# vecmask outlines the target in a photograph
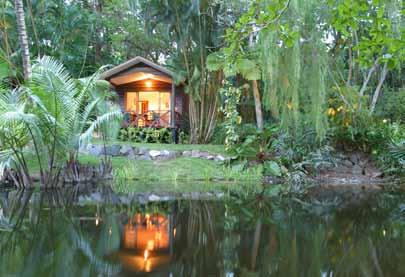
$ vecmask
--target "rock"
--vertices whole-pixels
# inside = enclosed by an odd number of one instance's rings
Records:
[[[142,155],[144,155],[148,153],[149,151],[149,149],[143,147],[139,148],[139,149],[137,154]]]
[[[151,201],[159,201],[160,199],[160,197],[154,194],[150,194],[152,195],[149,195],[148,200]]]
[[[107,146],[105,150],[105,154],[111,156],[118,156],[120,155],[121,145],[115,144],[113,145]]]
[[[100,192],[96,192],[92,193],[90,197],[91,197],[92,200],[96,202],[100,202],[102,201],[102,197]]]
[[[155,159],[159,160],[167,160],[176,158],[178,154],[178,152],[174,151],[162,150],[164,151],[160,151],[160,155]]]
[[[167,151],[169,152],[168,155],[169,158],[174,158],[178,157],[180,153],[176,151]]]
[[[351,160],[346,159],[344,161],[343,159],[342,165],[347,167],[351,167],[355,164],[350,161]]]
[[[159,156],[161,155],[161,151],[155,150],[150,150],[149,152],[149,156],[153,159],[155,159]]]
[[[210,157],[210,153],[206,152],[200,152],[199,155],[200,158],[205,158],[206,159],[209,155]]]
[[[209,155],[205,158],[209,160],[214,160],[215,158],[215,156],[211,155]]]
[[[132,146],[128,145],[123,145],[120,150],[120,154],[124,156],[127,156],[134,155],[134,148],[133,150]]]
[[[165,150],[164,150],[160,152],[160,155],[165,156],[169,156],[170,152],[171,151]]]
[[[196,158],[200,157],[200,152],[197,150],[192,150],[191,153],[191,157],[196,157]]]
[[[136,159],[139,160],[152,160],[152,158],[147,154],[145,155],[140,155],[136,156]]]
[[[191,157],[192,153],[191,151],[183,151],[182,154],[182,156],[187,157]]]
[[[363,171],[362,167],[360,167],[360,166],[356,164],[356,165],[353,166],[352,170],[352,174],[357,175],[362,175]]]
[[[90,155],[97,156],[101,156],[103,153],[104,147],[101,145],[94,145],[90,144],[89,146],[88,144],[87,150]]]
[[[353,164],[357,164],[359,161],[359,155],[356,153],[352,153],[349,158],[350,160]]]
[[[216,161],[225,161],[225,157],[224,157],[221,155],[217,155],[215,158]]]

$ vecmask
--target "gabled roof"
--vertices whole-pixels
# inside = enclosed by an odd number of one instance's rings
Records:
[[[169,70],[164,67],[146,59],[142,57],[138,56],[113,68],[101,74],[100,79],[109,79],[114,76],[119,74],[137,65],[142,63],[170,77],[173,77],[173,73]]]

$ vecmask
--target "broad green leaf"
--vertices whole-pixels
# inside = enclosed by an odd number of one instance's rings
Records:
[[[266,161],[264,165],[265,173],[273,176],[277,176],[278,177],[282,175],[282,172],[280,167],[277,162],[273,161]]]
[[[8,76],[9,74],[9,65],[5,62],[1,62],[0,60],[0,80]]]
[[[219,70],[224,67],[223,66],[224,63],[223,58],[218,52],[214,52],[216,53],[211,53],[211,54],[207,56],[207,69],[210,71],[215,71]]]

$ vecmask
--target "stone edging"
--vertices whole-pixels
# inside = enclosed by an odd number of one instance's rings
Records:
[[[129,145],[122,145],[118,144],[108,145],[104,148],[104,145],[100,144],[90,144],[85,148],[80,150],[80,152],[94,156],[101,156],[105,154],[109,156],[117,157],[121,156],[126,157],[133,160],[167,160],[174,159],[180,157],[188,157],[197,158],[216,161],[223,162],[230,159],[220,154],[214,154],[206,151],[194,150],[183,151],[167,150],[153,150],[143,147],[136,147]]]

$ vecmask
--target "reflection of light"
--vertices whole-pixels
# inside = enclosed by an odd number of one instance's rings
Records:
[[[149,80],[148,79],[145,83],[146,87],[151,88],[152,86],[152,82]]]
[[[100,219],[96,218],[95,223],[96,226],[100,225],[99,224],[99,220]]]
[[[173,236],[176,237],[176,228],[174,228],[173,231]]]
[[[147,249],[149,250],[153,250],[154,248],[154,241],[152,240],[148,240],[147,245]]]
[[[147,272],[151,272],[152,268],[152,265],[150,260],[147,260],[145,263],[145,271]]]
[[[386,236],[386,230],[383,230],[382,234],[383,232],[383,236]]]
[[[109,233],[110,236],[112,234],[112,230],[110,226],[108,233]]]
[[[144,260],[146,261],[148,259],[149,255],[149,251],[147,250],[145,250],[144,253]]]

